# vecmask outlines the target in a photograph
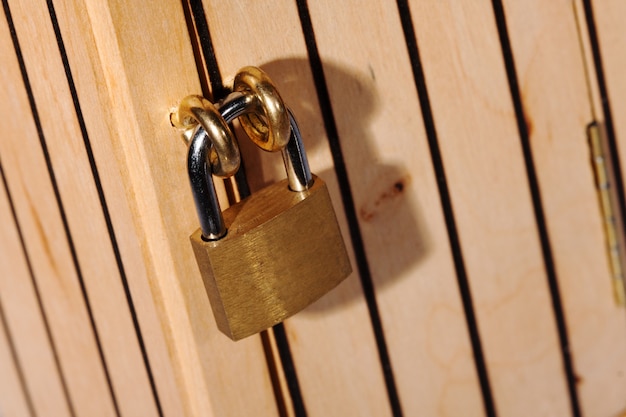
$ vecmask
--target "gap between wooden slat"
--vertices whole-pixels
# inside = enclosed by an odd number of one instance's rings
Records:
[[[447,181],[439,147],[437,134],[422,66],[415,32],[411,18],[410,6],[406,0],[398,0],[397,4],[409,54],[427,136],[433,165],[436,175],[439,192],[455,267],[460,292],[472,346],[477,373],[479,378],[485,411],[488,417],[496,417],[496,412],[482,346],[478,329],[462,251],[459,241],[459,237],[449,192],[447,185]]]
[[[2,304],[2,300],[0,298],[0,346],[3,338],[6,342],[6,347],[8,351],[9,360],[2,367],[13,367],[15,372],[7,372],[5,377],[10,377],[10,373],[14,373],[14,375],[18,380],[19,389],[18,387],[13,387],[14,393],[13,401],[21,403],[22,411],[27,411],[30,416],[35,417],[37,416],[34,408],[32,399],[26,385],[24,375],[11,334],[10,329],[6,320]],[[2,404],[0,404],[0,416],[6,410],[2,408]],[[22,396],[20,395],[14,391],[21,391]],[[4,181],[3,174],[0,172]],[[4,350],[1,345],[0,349]]]
[[[150,364],[141,330],[139,324],[137,314],[130,291],[127,278],[116,237],[112,224],[111,218],[93,152],[90,139],[87,130],[78,98],[74,81],[63,40],[60,30],[54,6],[51,0],[47,0],[47,4],[59,51],[63,64],[77,119],[79,124],[96,189],[102,210],[118,270],[130,312],[133,325],[138,341],[142,357],[148,377],[151,389],[159,416],[163,417],[163,413]]]
[[[98,351],[114,409],[117,415],[120,416],[119,407],[113,389],[110,376],[105,361],[99,336],[95,328],[95,323],[90,303],[87,295],[84,281],[77,257],[76,250],[69,229],[68,221],[66,215],[60,196],[58,184],[52,166],[51,159],[49,154],[35,101],[19,43],[10,10],[7,0],[2,0],[4,10],[10,30],[15,52],[17,56],[22,77],[34,121],[40,142],[50,180],[60,214],[63,227],[71,255],[73,264],[77,274],[81,292],[83,296],[91,327],[92,328]]]
[[[61,387],[70,415],[74,417],[75,415],[74,407],[70,397],[65,376],[61,370],[61,368],[57,350],[52,337],[49,323],[47,317],[44,312],[40,291],[34,276],[31,260],[28,254],[21,228],[20,228],[13,201],[3,169],[1,158],[0,159],[0,176],[10,210],[16,232],[19,240],[20,250],[22,251],[36,300],[38,308],[43,324],[50,349]],[[10,330],[6,322],[4,327],[9,331]],[[32,403],[29,393],[29,404]],[[3,227],[7,227],[5,224]],[[35,415],[34,411],[32,414]]]
[[[338,138],[338,134],[321,60],[317,47],[312,23],[306,0],[296,0],[297,6],[311,69],[323,118],[324,126],[327,133],[336,174],[341,192],[344,209],[348,224],[364,296],[366,300],[387,390],[387,394],[392,412],[395,417],[403,415],[392,367],[385,338],[372,280],[351,190],[342,150]]]
[[[564,368],[570,399],[571,412],[574,417],[580,417],[581,413],[576,384],[576,380],[569,345],[569,340],[556,272],[539,186],[536,170],[530,145],[528,129],[525,119],[518,82],[514,59],[508,35],[504,11],[501,0],[493,0],[493,6],[505,65],[517,121],[519,134],[523,152],[531,195],[544,261],[555,317],[562,355]]]

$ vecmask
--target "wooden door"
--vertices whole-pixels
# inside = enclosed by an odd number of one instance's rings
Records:
[[[609,191],[618,207],[625,208],[619,162],[626,160],[626,84],[623,80],[626,6],[620,0],[528,1],[501,0],[464,2],[420,0],[376,1],[268,1],[166,0],[155,2],[68,0],[2,0],[0,105],[4,115],[0,146],[0,416],[518,416],[616,417],[626,413],[626,315],[615,299],[603,220],[586,128],[593,121],[606,127],[607,155],[618,174]],[[217,331],[188,238],[198,225],[187,181],[185,147],[169,120],[170,111],[187,94],[201,94],[215,101],[223,98],[236,71],[247,64],[262,67],[272,78],[299,121],[312,170],[327,182],[354,271],[344,283],[312,306],[271,330],[235,343]],[[279,156],[258,151],[250,141],[240,139],[248,184],[253,192],[285,175]],[[217,184],[222,206],[228,205],[234,181]]]

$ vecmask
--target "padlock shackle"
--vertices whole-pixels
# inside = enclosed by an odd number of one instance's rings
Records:
[[[291,131],[289,142],[281,151],[288,179],[290,189],[297,192],[307,190],[313,183],[313,178],[309,166],[300,131],[294,116],[289,108],[287,109],[289,116]]]
[[[281,149],[284,164],[287,174],[290,189],[297,192],[306,190],[313,184],[313,178],[309,166],[300,131],[292,112],[288,107],[287,109],[290,125],[290,137],[286,146]],[[219,105],[218,110],[226,121],[228,123],[245,114],[255,112],[257,108],[256,98],[253,94],[244,92],[233,92],[226,97]]]
[[[212,177],[212,170],[209,156],[212,144],[206,130],[199,124],[189,142],[187,164],[189,179],[203,238],[207,240],[217,240],[223,237],[227,231],[223,220]],[[250,107],[250,102],[254,99],[252,96],[239,93],[232,93],[218,109],[225,122],[229,123],[246,112]]]
[[[205,130],[199,125],[195,130],[189,145],[187,163],[189,179],[197,213],[203,237],[208,240],[217,240],[223,237],[226,233],[226,229],[217,197],[212,177],[212,171],[210,162],[208,156],[211,149],[211,143]]]
[[[212,178],[212,170],[209,156],[212,143],[206,131],[202,126],[198,124],[189,143],[187,168],[193,197],[203,237],[207,240],[218,240],[224,236],[227,231],[224,223]],[[298,192],[307,190],[313,183],[313,178],[308,163],[299,128],[291,110],[287,109],[290,123],[290,135],[289,142],[281,151],[288,179],[289,187],[292,191]],[[256,105],[254,96],[248,93],[234,92],[229,95],[217,108],[220,114],[227,123],[251,111]]]

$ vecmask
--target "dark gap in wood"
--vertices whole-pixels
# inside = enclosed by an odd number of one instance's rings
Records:
[[[600,47],[591,0],[583,0],[584,13],[588,31],[591,49],[599,92],[601,97],[602,108],[604,115],[604,123],[606,131],[606,140],[609,149],[612,167],[613,167],[615,183],[620,211],[619,215],[623,220],[626,215],[626,199],[621,164],[619,156],[619,147],[613,121],[612,112],[608,94]]]
[[[202,50],[194,18],[192,14],[192,7],[189,0],[182,0],[182,6],[184,13],[186,24],[191,45],[198,75],[201,86],[202,95],[208,99],[212,99],[211,94],[211,90],[208,83],[209,81],[209,77],[207,73],[207,69],[204,64],[205,62],[203,58]]]
[[[527,175],[544,262],[544,266],[546,271],[556,323],[570,403],[571,410],[574,417],[581,417],[581,413],[576,384],[576,377],[572,360],[565,316],[560,295],[559,286],[548,230],[543,207],[540,189],[530,143],[529,133],[524,113],[523,104],[520,92],[513,53],[509,38],[504,9],[501,0],[492,0],[496,22],[512,100],[516,116],[519,134],[525,162]]]
[[[72,404],[64,374],[61,369],[60,363],[56,347],[52,337],[49,323],[47,317],[44,313],[42,298],[36,281],[32,265],[26,246],[25,241],[19,223],[15,207],[8,185],[3,169],[1,159],[0,161],[0,175],[8,199],[11,212],[16,229],[18,234],[20,245],[26,261],[29,274],[33,287],[38,305],[39,312],[42,318],[47,338],[50,344],[56,369],[59,375],[62,388],[71,416],[75,416],[74,408]]]
[[[292,357],[289,342],[282,323],[279,323],[273,327],[274,335],[281,362],[293,405],[293,410],[296,417],[306,417],[307,413],[296,373],[295,364]],[[284,403],[282,408],[285,408]]]
[[[221,74],[215,53],[203,5],[201,0],[189,0],[189,3],[196,32],[192,38],[198,39],[202,56],[196,56],[196,62],[204,60],[204,66],[208,73],[211,91],[203,91],[203,94],[207,94],[206,97],[210,97],[214,103],[225,97],[229,92],[223,85]],[[204,72],[204,70],[198,74],[202,80]],[[195,30],[188,23],[189,31]],[[200,65],[203,65],[201,61]]]
[[[192,43],[199,42],[199,48],[193,48],[204,97],[211,97],[214,103],[225,98],[231,92],[223,83],[208,24],[201,0],[183,0],[183,6]],[[290,349],[289,343],[281,324],[274,327],[274,335],[278,352],[296,416],[305,416],[304,406],[297,376]],[[281,416],[288,415],[286,403],[278,378],[279,369],[275,362],[274,355],[269,342],[270,335],[267,331],[263,331],[260,336],[265,355],[268,372],[272,385],[277,408]],[[250,190],[246,176],[245,165],[242,158],[240,167],[235,176],[235,181],[240,199],[244,199],[250,195]],[[234,194],[231,181],[225,180],[225,184],[229,199],[234,203]],[[302,410],[304,414],[298,414],[298,410]],[[208,75],[208,84],[204,78]],[[209,82],[211,91],[208,91]]]
[[[11,330],[6,320],[1,298],[0,300],[0,319],[5,330],[5,335],[8,343],[11,356],[16,368],[20,385],[24,393],[29,411],[32,416],[36,417],[37,414],[35,410],[30,392],[28,389],[26,381],[19,356],[12,337]],[[28,264],[30,274],[32,280],[32,272],[30,269],[30,262],[28,259],[24,246],[20,229],[15,216],[15,210],[11,198],[1,162],[0,160],[0,174],[10,207],[12,213],[14,224],[16,228],[24,254]],[[65,391],[66,397],[67,401],[67,393]]]
[[[269,376],[273,387],[280,387],[280,382],[277,370],[278,369],[278,365],[275,360],[271,343],[270,336],[268,331],[261,331],[260,336],[261,340],[268,364],[269,371]],[[286,401],[280,388],[274,388],[274,391],[276,398],[278,413],[279,417],[288,417],[289,415],[286,406]]]
[[[394,416],[402,416],[402,410],[396,385],[380,315],[376,300],[375,291],[361,233],[344,158],[321,59],[318,49],[307,1],[303,0],[296,0],[300,20],[308,54],[310,66],[314,80],[325,129],[328,139],[344,207],[354,251],[356,263],[376,342],[391,410]]]
[[[110,376],[106,364],[99,336],[95,326],[95,322],[89,300],[87,294],[83,276],[79,264],[74,243],[69,229],[69,225],[60,194],[59,189],[39,116],[36,104],[17,35],[10,10],[7,0],[2,0],[4,9],[11,34],[14,48],[17,56],[21,74],[28,99],[32,115],[36,128],[42,151],[62,222],[68,245],[70,250],[73,263],[76,272],[88,315],[90,323],[97,346],[100,359],[107,382],[110,395],[117,416],[120,416],[117,400],[114,394]]]
[[[31,416],[36,417],[37,415],[35,411],[30,392],[28,391],[25,379],[21,365],[12,337],[10,329],[6,320],[1,300],[0,301],[0,320],[4,329],[5,336],[7,341],[11,357],[16,369],[20,386],[25,398],[28,410]]]
[[[475,365],[481,389],[484,409],[487,417],[493,417],[497,416],[490,383],[472,298],[457,227],[443,162],[426,82],[409,5],[407,0],[398,0],[397,3],[418,96],[430,151],[431,159],[436,176],[440,199],[446,225],[461,298],[465,314],[468,331],[473,352]]]
[[[52,0],[47,0],[48,8],[58,47],[72,99],[89,163],[108,232],[124,291],[143,360],[159,416],[163,417],[162,409],[141,329],[129,286],[120,250],[112,222],[92,148],[77,93],[67,54]]]

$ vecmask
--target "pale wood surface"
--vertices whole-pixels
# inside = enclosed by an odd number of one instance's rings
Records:
[[[177,1],[142,4],[124,4],[112,2],[105,4],[77,1],[65,6],[66,21],[60,21],[61,29],[78,53],[69,56],[80,101],[91,104],[83,108],[87,128],[93,138],[96,161],[102,173],[104,189],[109,201],[125,195],[127,203],[110,206],[114,228],[119,235],[124,265],[134,265],[129,281],[148,279],[151,295],[145,294],[146,286],[140,282],[135,288],[144,302],[153,296],[158,316],[163,325],[171,367],[156,377],[159,393],[169,397],[168,415],[182,415],[177,410],[181,403],[188,416],[235,415],[274,415],[276,407],[260,340],[257,336],[235,344],[217,331],[191,249],[188,237],[198,226],[187,182],[184,146],[169,123],[169,110],[188,93],[200,92],[181,4]],[[176,387],[164,379],[172,369],[176,376]],[[115,181],[121,177],[124,193],[120,195]]]
[[[90,166],[82,135],[58,48],[54,47],[56,40],[49,14],[45,1],[26,2],[20,1],[9,1],[25,64],[29,77],[44,137],[75,249],[82,277],[106,364],[120,412],[125,415],[157,416],[157,407],[151,390],[145,365],[140,350],[127,301]],[[38,75],[42,61],[46,63],[46,77]],[[13,135],[14,140],[21,143],[21,137]]]
[[[367,311],[355,266],[353,274],[335,289],[308,309],[285,322],[286,328],[307,413],[312,416],[340,415],[349,416],[381,416],[390,415],[386,392]],[[224,78],[233,77],[239,68],[252,64],[262,67],[275,82],[285,102],[292,108],[300,126],[312,171],[326,181],[349,253],[352,253],[341,199],[311,75],[306,58],[307,54],[295,4],[242,1],[225,2],[213,1],[204,4],[219,66]],[[263,153],[251,146],[251,142],[243,136],[240,141],[253,192],[264,185],[286,177],[280,155]],[[223,16],[235,15],[245,9],[246,19],[226,20]]]
[[[514,112],[503,62],[491,2],[485,1],[460,4],[453,2],[426,3],[411,1],[412,14],[455,214],[497,412],[507,416],[531,416],[567,415],[570,411],[556,329]]]
[[[2,317],[2,311],[0,311],[0,416],[23,417],[33,417],[28,407],[26,395],[20,382],[17,368],[17,364],[13,360],[11,349]]]
[[[53,1],[57,17],[160,401],[164,416],[294,415],[280,362],[271,378],[260,336],[233,343],[217,331],[188,239],[198,225],[187,183],[185,148],[168,121],[168,112],[183,96],[201,91],[181,2]],[[395,2],[312,2],[308,5],[322,62],[402,408],[405,415],[482,416],[484,411],[421,113]],[[571,416],[562,359],[516,121],[490,1],[465,3],[414,1],[410,4],[496,408],[498,416]],[[573,3],[503,0],[572,352],[582,413],[585,417],[614,417],[624,410],[625,312],[614,305],[584,128],[594,115],[602,120],[593,68],[588,68],[592,82],[586,86],[582,62],[593,65],[585,35],[582,58],[574,19],[586,30],[579,0]],[[59,380],[64,375],[76,417],[116,414],[16,58],[4,19],[0,29],[0,50],[7,52],[0,68],[0,108],[6,113],[0,155],[18,217],[15,224],[0,189],[0,299],[36,415],[70,415]],[[157,414],[152,397],[83,141],[45,2],[9,0],[50,157],[121,416]],[[391,415],[371,324],[357,271],[342,286],[284,324],[308,415]],[[350,237],[295,3],[203,0],[222,76],[232,76],[242,65],[260,65],[273,78],[300,123],[313,171],[327,181],[345,238]],[[626,134],[623,19],[626,10],[619,0],[593,2],[618,140]],[[279,156],[262,153],[241,141],[253,191],[285,175]],[[29,415],[5,339],[0,339],[0,394],[10,396],[15,415]],[[47,318],[61,369],[57,370],[41,314]],[[279,362],[271,332],[264,343],[270,357]],[[24,236],[26,253],[22,253],[16,226]],[[275,397],[285,396],[286,409],[280,410]],[[33,283],[43,296],[40,312]],[[32,262],[34,281],[30,278],[25,256]],[[224,188],[217,184],[224,207]],[[623,162],[626,146],[619,142]]]
[[[53,348],[48,338],[42,314],[18,232],[3,183],[0,187],[0,266],[0,301],[3,316],[8,328],[4,330],[10,333],[34,410],[39,415],[65,417],[70,416],[70,409],[62,387],[61,377],[55,363]],[[0,390],[9,399],[14,398],[9,386]],[[7,363],[3,363],[5,359],[0,359],[0,364],[9,368],[12,358],[7,358]],[[8,378],[10,369],[6,369]],[[7,411],[5,416],[12,416]]]
[[[416,89],[397,9],[382,1],[370,2],[368,7],[360,7],[358,2],[317,1],[309,3],[313,26],[328,88],[370,267],[402,405],[405,415],[427,415],[482,416],[484,410],[457,281]],[[341,16],[340,25],[333,16]]]
[[[614,300],[601,220],[594,181],[585,126],[594,119],[585,78],[584,60],[578,40],[576,15],[570,1],[538,2],[504,1],[505,9],[535,164],[537,172],[566,320],[582,412],[586,416],[614,416],[625,409],[626,381],[622,375],[626,373],[626,313]]]
[[[105,195],[128,283],[133,300],[155,382],[162,410],[165,416],[176,416],[184,414],[182,401],[175,375],[173,365],[165,338],[172,337],[165,334],[159,319],[149,282],[149,278],[141,250],[141,243],[133,230],[133,219],[128,200],[125,196],[122,177],[127,170],[122,167],[113,156],[111,136],[116,135],[115,124],[111,122],[111,105],[107,97],[102,72],[89,18],[85,12],[83,2],[56,2],[56,12],[80,102],[95,160]]]
[[[94,335],[79,284],[46,164],[11,40],[7,25],[3,24],[0,29],[0,49],[8,52],[0,69],[0,74],[3,81],[0,85],[0,96],[4,98],[0,103],[2,111],[7,114],[19,114],[21,117],[8,117],[3,125],[3,138],[0,142],[0,153],[9,191],[13,197],[19,225],[24,237],[26,248],[42,298],[44,313],[48,318],[53,340],[75,412],[79,416],[115,416],[115,411]]]

